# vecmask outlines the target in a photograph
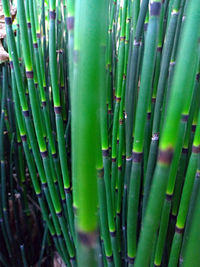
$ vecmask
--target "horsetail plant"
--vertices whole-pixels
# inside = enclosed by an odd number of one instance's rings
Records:
[[[9,59],[0,65],[0,156],[1,164],[0,187],[0,261],[3,266],[13,266],[52,265],[58,254],[66,266],[107,266],[111,267],[130,266],[198,266],[199,218],[199,112],[200,108],[199,65],[200,54],[199,45],[200,8],[198,0],[141,0],[112,0],[108,1],[76,0],[15,0],[2,0],[5,23],[6,35],[2,43]],[[12,12],[15,4],[17,14]]]

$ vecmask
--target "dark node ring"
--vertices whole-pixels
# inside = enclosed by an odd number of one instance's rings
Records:
[[[112,158],[112,162],[116,162],[116,158]]]
[[[182,114],[181,119],[183,122],[187,122],[189,117],[189,115],[187,114]]]
[[[192,125],[192,132],[195,132],[196,128],[196,125]]]
[[[76,257],[75,259],[75,256],[71,257],[70,256],[70,261],[75,261]]]
[[[13,69],[13,61],[10,61],[10,68]]]
[[[182,148],[182,152],[183,154],[187,154],[188,152],[188,148]]]
[[[42,193],[41,192],[36,194],[38,198],[42,198]]]
[[[172,199],[173,195],[169,194],[166,194],[166,200],[170,202]]]
[[[121,36],[123,37],[120,37],[120,41],[125,41],[125,36]]]
[[[62,199],[61,201],[64,205],[66,203],[66,199]]]
[[[132,264],[134,264],[135,258],[130,257],[128,256],[127,258],[129,263]]]
[[[52,156],[54,159],[57,158],[57,153],[53,153],[55,154],[52,154]]]
[[[29,110],[26,110],[24,111],[23,112],[24,117],[29,117]]]
[[[44,91],[48,90],[47,89],[47,87],[45,86],[43,86]]]
[[[55,106],[54,109],[55,114],[61,114],[61,112],[62,108],[60,106],[58,107]]]
[[[98,178],[103,178],[104,174],[104,168],[99,169],[97,170],[97,174]]]
[[[146,32],[148,27],[148,23],[145,23],[144,26],[144,31]]]
[[[38,48],[38,43],[33,43],[33,47],[36,48]]]
[[[56,12],[54,11],[49,11],[49,18],[53,20],[55,20],[56,16]]]
[[[200,74],[199,72],[196,76],[196,80],[199,81],[200,79]]]
[[[22,142],[20,140],[18,143],[17,141],[17,146],[21,146],[22,144]]]
[[[63,86],[61,86],[61,90],[64,90],[66,88]]]
[[[43,190],[47,188],[48,187],[47,183],[42,183],[42,185],[41,185]]]
[[[46,107],[46,101],[42,101],[42,106],[45,107]]]
[[[27,79],[33,79],[33,71],[26,71],[26,75]]]
[[[69,30],[73,30],[74,28],[74,17],[68,17],[67,20],[67,29]]]
[[[8,25],[12,25],[12,21],[11,17],[5,17],[5,24]]]
[[[31,23],[29,22],[28,21],[27,26],[30,30],[31,26]]]
[[[150,120],[151,118],[151,112],[148,112],[147,115],[147,120]]]
[[[179,234],[182,234],[184,232],[184,228],[180,228],[176,226],[175,228],[175,232]]]
[[[40,153],[42,157],[42,158],[46,158],[48,155],[47,149],[46,151],[42,151],[42,153],[40,150]]]
[[[55,239],[56,238],[56,234],[52,234],[52,238]]]
[[[96,242],[97,232],[95,231],[91,233],[86,233],[79,231],[78,230],[78,234],[79,240],[81,243],[87,245],[85,246],[93,247]]]
[[[139,152],[132,152],[132,158],[133,162],[141,162],[142,161],[143,153],[141,152],[137,153]]]
[[[64,188],[65,193],[67,194],[71,194],[71,190],[69,186],[68,188]]]
[[[171,218],[175,220],[177,216],[176,215],[171,213],[170,216]]]
[[[41,38],[41,34],[39,33],[37,33],[36,36],[39,40]]]
[[[126,74],[123,74],[123,80],[126,80]]]
[[[196,154],[200,153],[200,146],[192,146],[192,152]]]
[[[103,149],[102,151],[102,155],[105,157],[107,157],[109,154],[109,150],[107,149]]]
[[[58,185],[58,181],[56,181],[58,180],[54,181],[54,183],[57,187]]]
[[[150,16],[159,16],[160,12],[161,4],[160,2],[154,2],[150,4]]]
[[[173,151],[172,149],[169,149],[165,150],[159,150],[159,152],[158,161],[166,164],[170,164],[172,160],[173,156]]]
[[[121,101],[121,97],[117,97],[115,98],[117,102],[120,102]]]
[[[116,231],[112,232],[110,230],[110,233],[111,237],[116,237]]]
[[[200,177],[200,171],[199,169],[196,173],[196,178],[199,179]]]
[[[156,98],[152,98],[152,103],[155,103],[156,102]]]
[[[57,234],[57,238],[60,239],[62,238],[62,234]]]
[[[113,260],[113,255],[109,256],[106,256],[106,259],[110,262],[114,261]]]
[[[158,46],[157,49],[158,52],[161,52],[162,51],[162,47]]]
[[[56,211],[56,215],[60,218],[62,217],[62,211],[61,211],[57,213]]]
[[[122,171],[122,166],[118,166],[118,170],[121,171]]]

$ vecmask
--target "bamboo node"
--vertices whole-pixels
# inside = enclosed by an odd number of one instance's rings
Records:
[[[46,158],[48,155],[47,149],[46,151],[40,151],[40,153],[42,157],[42,158]]]
[[[47,188],[47,182],[43,183],[42,184],[41,186],[43,190]]]
[[[56,17],[56,13],[54,9],[53,11],[49,11],[49,18],[53,20],[55,20]]]
[[[109,150],[107,149],[102,149],[102,154],[105,158],[106,157],[109,155]]]
[[[45,107],[46,107],[46,101],[42,101],[42,106]]]
[[[173,156],[173,149],[171,148],[164,150],[159,150],[159,152],[158,161],[165,164],[170,164],[172,160]]]
[[[144,152],[132,152],[132,158],[133,162],[141,162],[142,161],[143,153]]]
[[[11,17],[5,17],[5,24],[10,25],[12,25],[12,21]]]
[[[78,236],[81,243],[87,245],[85,246],[91,247],[95,246],[96,243],[97,233],[96,231],[90,233],[86,233],[79,231],[78,232]]]
[[[136,257],[130,257],[128,256],[127,258],[129,263],[132,264],[134,264],[135,258]]]
[[[38,48],[38,43],[36,42],[37,43],[33,43],[33,47],[36,48]]]
[[[33,79],[34,73],[33,75],[33,71],[26,71],[26,75],[27,79]]]
[[[172,199],[173,195],[171,194],[166,194],[166,200],[170,202]]]
[[[113,255],[109,256],[106,256],[106,259],[110,262],[114,261],[113,260]]]
[[[181,119],[183,122],[187,122],[188,120],[189,115],[187,114],[182,114]]]
[[[183,154],[187,154],[188,152],[188,148],[182,148],[182,152]]]
[[[104,168],[99,169],[97,170],[97,174],[98,178],[103,178],[104,174]]]
[[[146,32],[148,28],[148,23],[145,23],[144,26],[144,31]]]
[[[55,106],[54,109],[55,114],[61,114],[62,108],[61,110],[61,106]]]
[[[116,158],[112,158],[112,162],[116,162]]]
[[[200,170],[197,170],[196,174],[196,178],[199,179],[200,177]]]
[[[159,2],[154,2],[150,4],[150,16],[159,16],[161,7],[161,3]]]
[[[179,228],[177,225],[175,228],[175,232],[179,234],[183,234],[184,230],[184,228]]]
[[[26,110],[24,111],[23,112],[24,117],[29,117],[29,110]]]
[[[198,154],[199,152],[200,154],[200,146],[194,146],[193,144],[192,149],[192,153]]]
[[[62,216],[62,211],[58,212],[56,212],[56,214],[60,219]]]
[[[111,238],[112,237],[116,237],[116,231],[110,231]]]
[[[194,133],[196,129],[196,125],[193,124],[192,127],[192,132]]]
[[[31,28],[31,23],[29,22],[28,21],[27,26],[30,30]]]
[[[41,193],[36,193],[36,194],[38,198],[42,198],[42,193],[40,192]]]
[[[67,194],[71,194],[71,190],[69,186],[68,188],[64,188],[65,193]]]
[[[73,30],[74,28],[74,17],[68,17],[67,20],[67,29],[69,30]]]

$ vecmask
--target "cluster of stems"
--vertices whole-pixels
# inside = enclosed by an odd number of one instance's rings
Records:
[[[30,266],[36,262],[40,266],[44,255],[53,250],[58,252],[66,266],[94,267],[99,266],[111,267],[184,266],[199,266],[200,258],[199,248],[200,234],[199,227],[200,201],[200,33],[200,0],[64,0],[16,0],[17,15],[13,21],[9,0],[2,0],[6,31],[4,46],[9,54],[9,61],[0,65],[0,157],[1,165],[0,188],[0,261],[3,266]],[[36,253],[30,233],[33,221],[38,226],[35,242],[40,244]]]

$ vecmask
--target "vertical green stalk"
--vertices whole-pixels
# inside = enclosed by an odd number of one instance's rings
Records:
[[[187,82],[188,76],[187,77],[188,67],[193,61],[195,54],[186,52],[190,49],[194,50],[196,46],[198,38],[200,19],[199,15],[200,7],[197,0],[193,0],[188,7],[187,19],[182,34],[181,42],[179,48],[179,52],[173,81],[171,95],[166,120],[164,125],[159,148],[159,153],[157,165],[155,171],[152,187],[150,194],[146,212],[144,219],[144,222],[140,237],[135,264],[136,267],[143,266],[148,266],[154,238],[159,224],[168,178],[174,147],[177,140],[178,130],[179,123],[184,102],[184,91],[183,93],[184,84]]]
[[[158,25],[161,5],[160,1],[152,1],[150,8],[150,18],[147,32],[144,55],[144,59],[142,67],[141,80],[138,102],[137,106],[135,127],[133,149],[132,160],[132,164],[130,186],[128,198],[127,232],[128,253],[129,263],[131,267],[136,255],[137,232],[138,212],[139,198],[141,179],[141,165],[143,152],[144,140],[145,128],[146,116],[149,100],[150,102],[150,96],[155,60],[157,43],[158,29]]]

